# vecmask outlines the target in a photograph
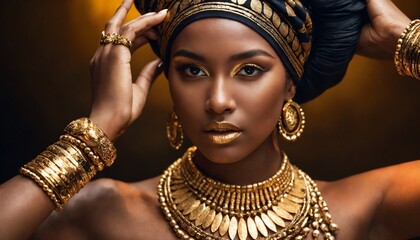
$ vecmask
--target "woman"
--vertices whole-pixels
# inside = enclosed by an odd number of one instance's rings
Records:
[[[271,236],[292,225],[298,229],[290,233],[312,238],[323,232],[324,239],[336,234],[336,222],[341,228],[337,235],[339,239],[406,239],[419,235],[416,216],[420,211],[418,204],[420,193],[415,189],[420,180],[416,170],[419,166],[418,161],[357,175],[332,183],[316,181],[323,198],[328,204],[329,209],[317,209],[324,214],[316,218],[316,204],[306,205],[311,193],[318,194],[315,186],[306,175],[288,164],[287,157],[279,150],[273,130],[284,105],[296,95],[295,79],[301,77],[298,70],[290,72],[290,69],[298,69],[298,66],[289,66],[268,41],[254,30],[239,21],[223,18],[208,18],[193,21],[182,28],[169,45],[170,53],[161,55],[166,58],[162,66],[159,59],[148,64],[132,84],[130,65],[131,53],[149,39],[156,40],[159,38],[152,28],[164,20],[167,11],[147,14],[126,24],[121,25],[132,2],[125,0],[107,25],[102,39],[102,44],[91,61],[94,98],[90,119],[95,125],[86,120],[69,125],[65,131],[71,135],[63,138],[62,149],[77,151],[84,142],[89,147],[87,167],[78,179],[90,178],[94,169],[100,170],[104,165],[111,165],[114,158],[112,147],[95,124],[113,141],[140,115],[152,80],[165,68],[165,73],[168,75],[174,102],[173,124],[176,128],[180,123],[186,134],[199,149],[189,151],[181,165],[175,165],[165,175],[130,185],[112,180],[98,180],[87,186],[69,202],[61,213],[48,216],[53,211],[52,199],[58,208],[67,197],[47,191],[49,195],[30,181],[40,183],[39,179],[28,174],[33,167],[47,166],[48,162],[25,166],[28,171],[22,173],[30,178],[17,176],[2,186],[2,221],[8,224],[1,224],[5,239],[26,238],[36,231],[35,238],[139,238],[139,239],[175,239],[175,233],[188,237],[188,229],[200,228],[205,223],[197,224],[197,217],[190,217],[199,206],[204,206],[200,199],[186,202],[193,194],[179,191],[187,188],[183,184],[188,181],[195,190],[206,187],[177,175],[178,171],[185,171],[185,176],[203,177],[187,159],[193,158],[194,163],[204,173],[207,185],[211,183],[209,177],[229,184],[245,185],[261,182],[275,175],[285,181],[285,188],[278,191],[286,193],[282,198],[284,209],[272,208],[271,214],[266,208],[251,217],[222,212],[223,222],[213,228],[216,215],[212,219],[211,226],[204,228],[206,233],[233,239]],[[367,54],[393,54],[394,44],[410,21],[388,1],[372,1],[367,4],[373,26],[366,26],[360,41],[361,51]],[[90,144],[89,134],[76,132],[86,125],[107,145],[106,150]],[[83,184],[79,181],[68,187],[56,185],[66,193],[77,191]],[[171,197],[187,218],[176,216],[176,209],[170,206]],[[290,220],[307,218],[311,225],[290,224]],[[297,216],[305,206],[315,212],[303,214],[303,218]],[[180,142],[176,134],[169,134],[176,148]],[[75,175],[58,176],[51,181],[75,177]],[[298,184],[305,186],[304,196],[299,194]],[[238,230],[246,218],[246,231]],[[167,186],[171,186],[173,196],[167,194]],[[323,221],[318,226],[314,223],[321,218]],[[159,186],[159,202],[155,190]],[[197,226],[185,226],[186,221]],[[197,200],[200,204],[189,209]],[[51,161],[59,162],[52,156]],[[322,223],[327,223],[327,230]],[[46,174],[57,174],[53,171]]]

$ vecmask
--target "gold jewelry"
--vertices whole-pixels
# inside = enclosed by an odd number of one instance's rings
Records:
[[[111,166],[116,158],[117,154],[116,150],[114,146],[110,140],[103,131],[88,118],[81,118],[71,122],[64,130],[66,132],[72,136],[82,141],[96,153],[106,166]]]
[[[280,134],[286,139],[290,141],[295,141],[300,137],[303,132],[305,125],[305,116],[303,110],[300,105],[290,99],[283,106],[282,110],[281,115],[278,120],[278,126]]]
[[[76,145],[78,148],[83,150],[85,154],[89,157],[95,166],[95,167],[98,171],[102,171],[104,167],[104,163],[100,161],[100,159],[98,155],[94,153],[94,151],[83,142],[82,141],[71,136],[67,134],[65,135],[60,136],[60,140],[62,140]]]
[[[235,0],[219,1],[191,0],[185,0],[171,1],[159,0],[152,3],[148,1],[136,1],[136,6],[142,14],[151,11],[159,11],[163,9],[168,9],[168,13],[165,19],[156,29],[162,37],[154,47],[155,53],[160,51],[160,55],[163,59],[168,51],[179,26],[195,15],[200,15],[204,13],[216,11],[223,15],[233,15],[236,17],[245,19],[252,25],[256,24],[253,29],[261,33],[266,39],[277,44],[278,51],[285,55],[284,59],[290,63],[290,72],[299,79],[302,77],[304,64],[309,55],[311,47],[312,22],[311,17],[303,5],[300,0],[290,1],[286,1],[280,6],[274,7],[259,0],[243,0],[239,1]],[[160,46],[160,50],[156,49]]]
[[[55,206],[56,206],[56,210],[60,210],[62,209],[62,205],[55,194],[51,189],[38,175],[34,173],[30,170],[24,167],[23,166],[20,170],[20,174],[21,174],[30,178],[36,182],[50,198]]]
[[[111,43],[117,45],[122,45],[126,47],[130,48],[134,45],[133,44],[128,38],[121,35],[117,33],[105,33],[105,31],[102,31],[101,36],[101,41],[98,43],[101,45],[107,45],[105,44]]]
[[[73,146],[61,140],[51,145],[33,160],[25,165],[20,169],[20,173],[30,178],[40,185],[50,198],[54,204],[56,210],[61,210],[65,203],[84,186],[85,186],[96,173],[96,169],[87,161],[81,151],[76,151]]]
[[[34,159],[30,162],[24,165],[20,170],[21,174],[30,178],[38,184],[43,189],[53,202],[57,211],[62,209],[63,205],[93,178],[97,172],[103,169],[104,163],[108,166],[114,161],[116,155],[116,151],[111,142],[100,129],[96,126],[87,118],[83,118],[72,122],[64,129],[73,136],[65,135],[61,136],[59,141],[51,145]]]
[[[318,238],[322,233],[325,239],[333,239],[338,229],[337,225],[333,223],[326,204],[313,180],[303,172],[290,164],[287,156],[283,153],[283,162],[278,172],[268,180],[255,184],[242,186],[225,184],[207,177],[200,172],[194,164],[192,160],[196,147],[191,147],[185,154],[168,168],[161,177],[158,188],[159,201],[166,218],[177,236],[182,239],[238,239],[243,240],[248,238],[257,239],[304,239],[307,234],[311,233],[314,238]]]
[[[395,53],[394,54],[394,62],[398,73],[402,76],[410,76],[420,80],[420,18],[412,21],[405,29],[398,40]]]
[[[183,131],[181,123],[178,117],[174,111],[173,111],[169,114],[168,118],[166,128],[167,137],[171,146],[175,149],[177,150],[182,146],[183,140]]]

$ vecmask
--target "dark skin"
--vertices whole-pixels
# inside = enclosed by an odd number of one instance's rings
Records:
[[[237,184],[249,184],[267,179],[275,173],[280,165],[280,153],[275,142],[271,136],[284,102],[293,97],[295,88],[291,80],[286,78],[286,72],[284,67],[276,53],[266,41],[262,41],[261,36],[240,23],[223,19],[206,19],[193,23],[183,30],[173,44],[169,75],[170,88],[174,103],[174,108],[182,123],[185,133],[199,149],[196,159],[196,164],[208,174],[222,181]],[[215,121],[221,121],[228,122],[238,127],[241,134],[239,138],[228,144],[215,144],[207,139],[206,126]],[[248,179],[231,173],[247,171],[249,169],[254,169]],[[204,49],[202,44],[209,41],[216,44],[208,44]],[[200,27],[206,30],[206,35],[199,31]],[[223,48],[223,53],[217,50]]]
[[[274,174],[280,163],[280,157],[276,138],[273,132],[282,103],[294,95],[294,86],[286,77],[284,67],[265,40],[246,26],[223,19],[210,19],[196,22],[188,26],[180,33],[172,47],[169,79],[176,112],[184,123],[186,133],[199,148],[196,163],[207,175],[227,182],[244,184],[263,180]],[[27,178],[17,176],[0,187],[0,231],[5,239],[25,239],[29,237],[48,239],[176,239],[169,225],[162,215],[157,201],[156,188],[159,177],[131,184],[108,179],[101,179],[90,183],[67,204],[62,212],[51,214],[53,207],[49,199],[39,187]],[[334,182],[316,181],[329,206],[334,220],[341,228],[337,239],[406,239],[420,235],[417,217],[420,213],[420,193],[418,189],[420,182],[420,160],[376,170],[353,176]],[[93,93],[94,98],[90,118],[104,130],[111,139],[115,140],[141,113],[148,91],[153,80],[160,71],[157,60],[148,64],[133,82],[130,69],[131,53],[146,42],[146,38],[157,38],[151,28],[163,20],[165,13],[149,14],[122,25],[132,1],[126,0],[106,27],[106,32],[117,32],[135,41],[131,52],[123,46],[106,45],[99,48],[91,61]],[[365,28],[360,45],[361,51],[372,43],[379,47],[373,52],[376,57],[393,53],[394,44],[409,21],[391,2],[384,0],[370,0],[368,5],[373,24]],[[227,146],[215,146],[205,140],[201,125],[218,118],[229,121],[243,129],[241,136]],[[251,84],[260,109],[243,99],[254,97],[239,94],[231,89],[241,87],[245,93]],[[231,57],[256,48],[267,53],[272,57],[258,55],[233,61]],[[200,61],[183,56],[174,56],[181,50],[186,50],[205,59]],[[238,30],[242,41],[250,41],[247,45],[241,46],[228,34]],[[249,62],[266,70],[255,75],[254,69],[245,67]],[[186,64],[199,66],[199,70],[192,68],[176,68]],[[265,123],[255,129],[256,121]],[[242,171],[255,173],[243,175]],[[264,105],[271,105],[267,110]]]

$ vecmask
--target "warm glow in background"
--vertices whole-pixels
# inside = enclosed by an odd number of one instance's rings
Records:
[[[56,1],[31,0],[27,1],[1,1],[0,6],[1,54],[0,77],[1,120],[0,165],[1,181],[15,175],[19,167],[42,151],[46,146],[57,140],[65,126],[72,120],[89,114],[90,95],[89,82],[89,61],[98,45],[100,34],[107,20],[119,5],[120,0],[68,0]],[[392,61],[370,60],[356,55],[343,82],[308,104],[303,105],[307,118],[307,124],[303,139],[293,143],[282,143],[291,160],[316,178],[331,180],[370,169],[420,158],[420,81],[397,76]],[[166,78],[160,77],[151,90],[147,105],[142,116],[116,143],[120,155],[114,166],[99,175],[128,181],[134,181],[157,175],[171,162],[182,154],[170,149],[165,138],[165,123],[171,104]],[[135,73],[147,62],[155,58],[147,45],[134,54],[133,67]],[[394,2],[412,18],[419,18],[420,1],[399,0]],[[134,19],[138,14],[133,7],[128,18]]]

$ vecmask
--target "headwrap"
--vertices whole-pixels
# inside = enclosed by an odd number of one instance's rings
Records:
[[[261,35],[274,49],[282,61],[297,87],[295,101],[304,102],[311,100],[342,79],[355,50],[365,14],[365,6],[362,0],[323,0],[311,1],[311,5],[304,0],[170,0],[135,0],[135,4],[140,13],[155,12],[168,8],[167,18],[156,29],[162,37],[157,41],[150,41],[153,51],[165,61],[169,62],[171,45],[180,31],[189,24],[195,21],[206,18],[224,18],[234,20],[243,23]]]

